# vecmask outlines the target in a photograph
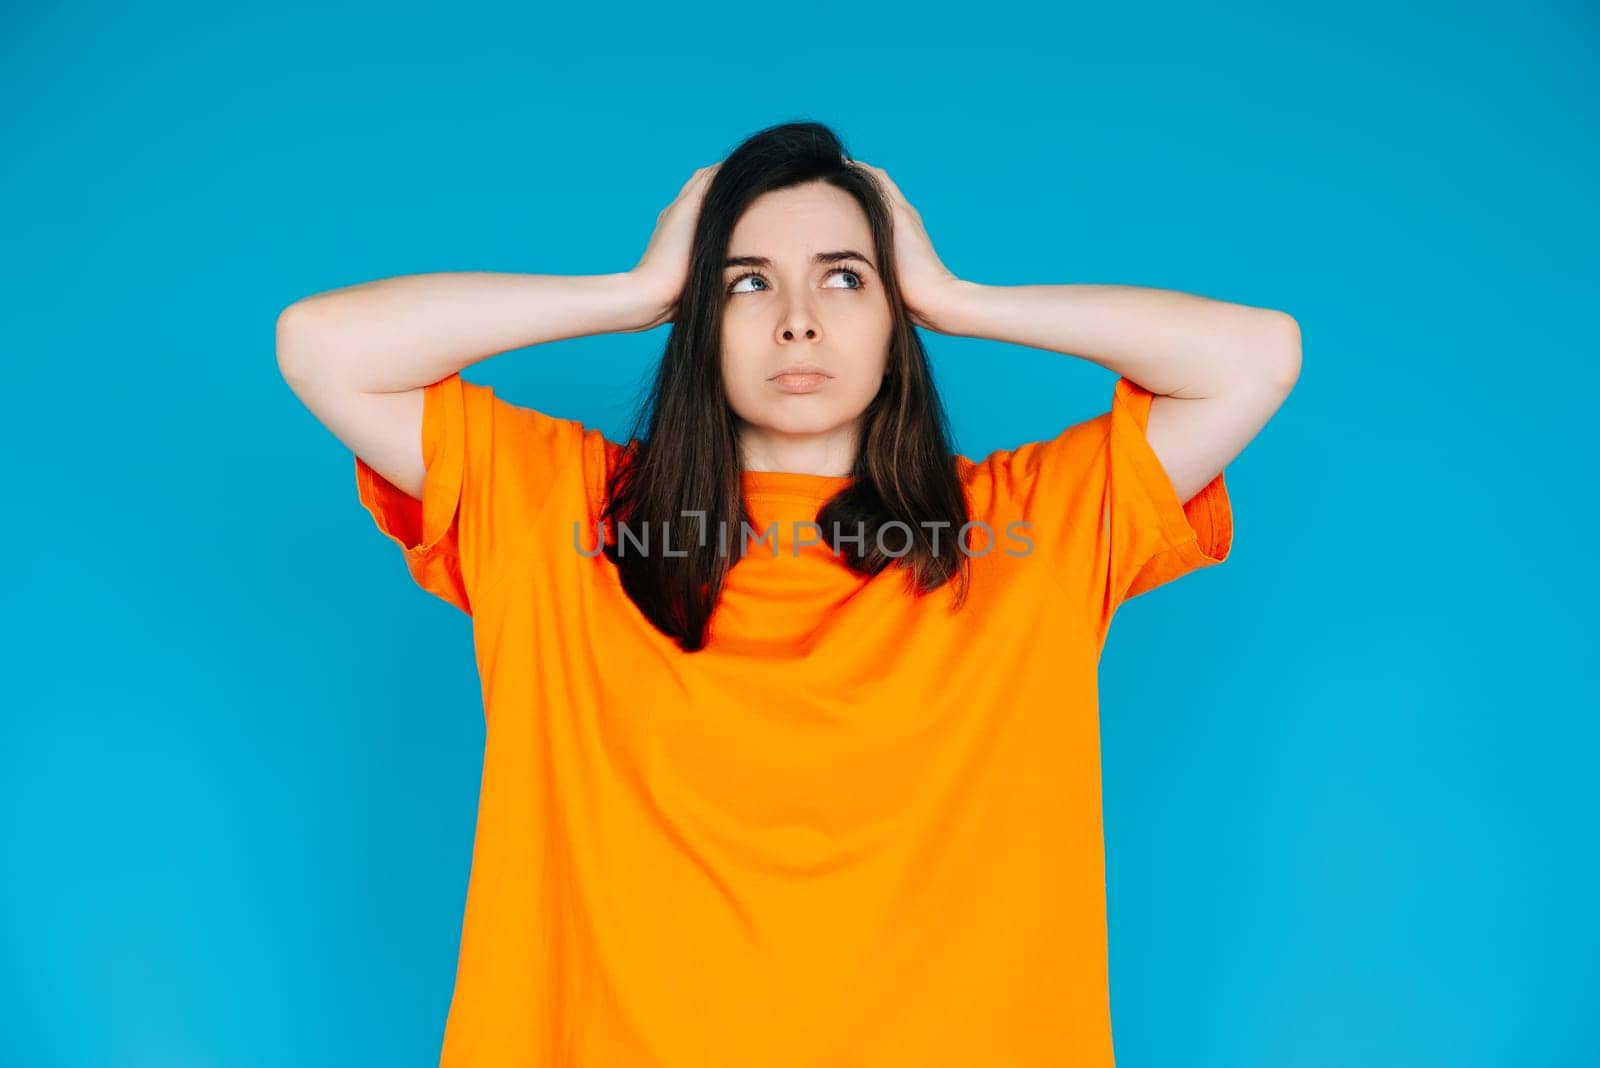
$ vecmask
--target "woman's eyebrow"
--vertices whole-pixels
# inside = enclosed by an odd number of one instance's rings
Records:
[[[839,250],[835,251],[820,252],[813,256],[813,263],[833,263],[848,260],[858,260],[877,270],[870,259],[852,250]],[[772,268],[772,261],[766,257],[752,256],[727,257],[724,268],[748,266]]]

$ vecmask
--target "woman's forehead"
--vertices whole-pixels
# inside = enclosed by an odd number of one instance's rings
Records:
[[[729,256],[761,256],[776,262],[807,263],[816,252],[845,249],[868,252],[872,244],[871,230],[864,212],[852,196],[831,186],[825,191],[808,186],[776,191],[757,198],[741,216],[730,237]]]

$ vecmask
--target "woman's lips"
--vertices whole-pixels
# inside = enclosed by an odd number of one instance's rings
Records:
[[[790,393],[807,393],[815,391],[830,377],[821,373],[808,373],[792,372],[775,376],[772,380],[780,390]]]

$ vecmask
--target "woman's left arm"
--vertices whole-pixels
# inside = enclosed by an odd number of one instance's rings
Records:
[[[1167,290],[1117,285],[1083,284],[992,286],[960,280],[939,260],[917,210],[883,169],[855,160],[880,185],[892,209],[895,270],[901,296],[914,323],[941,333],[992,339],[1086,358],[1154,393],[1145,432],[1181,501],[1187,502],[1227,467],[1277,410],[1299,377],[1301,344],[1298,322],[1287,313]]]
[[[1223,302],[1170,290],[1095,284],[989,286],[949,278],[925,304],[928,327],[939,332],[992,339],[1085,358],[1154,392],[1145,434],[1183,502],[1193,497],[1233,460],[1279,408],[1297,380],[1302,359],[1298,321],[1281,311]]]

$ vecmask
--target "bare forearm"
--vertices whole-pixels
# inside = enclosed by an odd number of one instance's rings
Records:
[[[392,277],[316,294],[286,307],[278,322],[278,359],[285,372],[303,377],[324,376],[348,388],[369,392],[400,392],[435,382],[474,363],[506,351],[569,338],[646,329],[659,321],[663,306],[628,274],[573,276],[485,272],[443,272]]]
[[[1258,382],[1263,376],[1292,378],[1299,366],[1299,336],[1297,323],[1282,311],[1223,302],[1176,291],[1132,286],[1083,284],[996,286],[960,281],[940,304],[939,332],[1004,341],[1088,359],[1157,393],[1193,398],[1214,396],[1241,382]]]

